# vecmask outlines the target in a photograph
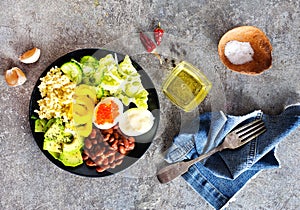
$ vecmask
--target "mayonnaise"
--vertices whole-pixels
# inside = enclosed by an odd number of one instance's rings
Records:
[[[149,110],[134,108],[132,108],[123,113],[123,114],[120,119],[119,123],[119,127],[122,132],[126,135],[131,136],[136,136],[141,135],[149,131],[152,127],[154,123],[154,118],[152,114]]]

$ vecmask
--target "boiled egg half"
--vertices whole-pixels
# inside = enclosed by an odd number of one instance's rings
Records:
[[[93,122],[96,127],[100,129],[108,129],[112,127],[118,123],[121,116],[123,112],[123,105],[121,101],[117,98],[113,97],[109,97],[102,99],[96,106],[94,110]]]
[[[119,127],[122,132],[126,135],[131,136],[138,136],[144,134],[149,131],[152,127],[154,123],[154,119],[155,119],[151,112],[149,110],[136,108],[131,108],[124,112],[120,118],[119,123]]]

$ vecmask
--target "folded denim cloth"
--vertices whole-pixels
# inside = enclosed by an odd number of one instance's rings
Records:
[[[203,113],[199,118],[195,119],[192,123],[199,123],[199,128],[198,132],[191,134],[186,133],[180,134],[176,137],[166,156],[166,161],[171,163],[187,159],[193,159],[204,153],[209,151],[220,144],[226,135],[237,127],[259,118],[263,120],[267,129],[265,133],[243,146],[234,150],[224,150],[213,155],[203,161],[197,163],[190,167],[183,177],[202,197],[216,209],[224,207],[229,200],[256,174],[263,169],[275,168],[279,167],[279,163],[275,155],[275,151],[277,144],[300,125],[300,104],[288,106],[280,115],[267,115],[260,111],[255,111],[244,116],[236,116],[226,115],[222,112]]]

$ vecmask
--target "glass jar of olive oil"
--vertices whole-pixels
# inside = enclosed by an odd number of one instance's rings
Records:
[[[184,61],[182,61],[174,68],[169,76],[166,80],[163,85],[163,91],[166,96],[176,105],[180,108],[187,112],[189,112],[193,110],[202,102],[209,92],[212,86],[211,82],[207,78],[201,71],[190,64]]]

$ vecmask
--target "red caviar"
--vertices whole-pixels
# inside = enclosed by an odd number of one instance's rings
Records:
[[[118,109],[118,105],[113,101],[110,101],[110,103],[104,103],[99,105],[96,114],[96,123],[100,125],[102,124],[109,123],[113,123],[115,118],[119,115]]]

